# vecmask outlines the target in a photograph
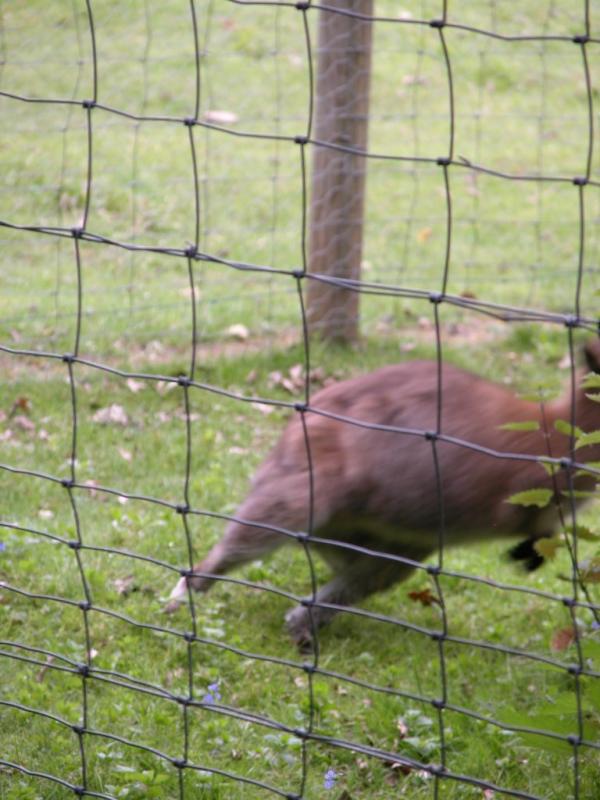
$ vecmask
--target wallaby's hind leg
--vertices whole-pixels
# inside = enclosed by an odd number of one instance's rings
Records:
[[[319,607],[319,603],[346,606],[354,605],[373,593],[390,587],[396,583],[404,580],[416,569],[412,565],[377,557],[356,554],[337,547],[338,553],[344,552],[344,558],[335,557],[337,573],[333,579],[317,591],[315,599],[316,606],[301,605],[294,608],[286,614],[286,625],[291,636],[301,650],[308,650],[312,649],[313,631],[327,623],[338,613],[339,609]],[[405,552],[401,555],[418,562],[428,556],[430,551]]]

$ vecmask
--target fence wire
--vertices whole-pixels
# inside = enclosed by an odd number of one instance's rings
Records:
[[[579,462],[572,440],[569,459],[497,451],[445,433],[443,419],[443,310],[450,308],[506,322],[544,323],[565,329],[573,394],[576,383],[574,334],[579,330],[597,333],[600,325],[583,298],[586,275],[595,268],[586,255],[593,194],[600,186],[594,164],[596,78],[589,63],[600,42],[592,26],[592,5],[582,1],[576,33],[554,33],[548,21],[542,32],[502,33],[499,20],[488,30],[459,21],[462,10],[444,2],[433,19],[398,13],[368,17],[327,3],[230,0],[188,4],[186,71],[192,73],[193,98],[188,115],[154,114],[149,89],[150,50],[162,34],[146,2],[142,86],[138,111],[105,101],[104,64],[97,44],[96,19],[104,4],[86,0],[84,25],[76,2],[72,2],[79,60],[71,96],[37,96],[0,87],[6,113],[26,107],[33,131],[43,124],[37,110],[57,105],[68,113],[65,132],[79,114],[85,133],[81,211],[77,224],[66,223],[73,210],[59,203],[60,225],[0,219],[3,231],[12,233],[17,248],[35,261],[37,240],[48,239],[57,246],[57,265],[68,246],[76,301],[67,317],[75,322],[68,350],[0,344],[6,358],[60,365],[70,392],[64,425],[70,436],[67,474],[57,474],[1,462],[2,473],[54,486],[62,492],[72,514],[68,536],[15,521],[6,507],[1,529],[50,542],[70,553],[71,568],[80,578],[80,599],[26,589],[3,579],[2,592],[31,604],[33,615],[39,601],[78,613],[85,657],[79,660],[42,644],[1,640],[0,661],[8,670],[29,667],[70,676],[79,683],[79,719],[1,696],[0,707],[46,720],[75,741],[80,773],[76,780],[0,757],[0,766],[10,774],[34,777],[42,792],[64,790],[64,795],[113,799],[118,795],[99,790],[89,757],[94,742],[115,743],[155,757],[176,774],[179,799],[201,796],[185,782],[186,773],[220,776],[232,788],[296,800],[310,796],[311,747],[322,746],[332,753],[344,750],[430,778],[431,797],[442,797],[448,783],[498,796],[542,800],[535,787],[519,789],[453,770],[448,741],[449,712],[501,729],[541,736],[570,746],[563,773],[570,773],[570,797],[587,800],[581,788],[581,752],[600,751],[600,741],[586,738],[581,678],[600,679],[583,656],[576,615],[582,609],[599,621],[600,607],[579,584],[574,479],[577,469],[600,475],[598,466]],[[186,629],[167,617],[146,623],[96,602],[85,554],[92,553],[150,565],[176,579],[194,574],[195,520],[245,521],[233,515],[195,506],[192,488],[195,449],[194,408],[199,395],[286,410],[301,419],[310,483],[305,531],[265,527],[302,546],[312,589],[308,598],[243,577],[215,576],[215,580],[304,604],[312,615],[315,608],[337,610],[370,624],[376,622],[429,639],[437,652],[439,684],[436,692],[416,692],[355,677],[351,665],[333,669],[323,656],[314,622],[314,650],[309,657],[286,658],[253,651],[204,633],[199,602],[191,592]],[[399,49],[408,28],[436,38],[447,82],[447,139],[444,151],[431,156],[355,148],[313,138],[315,18],[320,12],[353,16],[391,30]],[[436,169],[444,207],[444,241],[437,285],[420,288],[404,283],[402,269],[385,273],[386,279],[345,280],[311,272],[306,250],[310,154],[314,148],[329,148],[413,171],[425,165]],[[394,427],[332,413],[312,402],[310,338],[304,301],[304,288],[309,281],[338,286],[363,297],[410,299],[432,315],[437,357],[437,425],[431,430]],[[567,471],[573,523],[570,591],[563,595],[452,570],[444,564],[446,531],[439,448],[444,442],[500,460],[541,462]],[[588,138],[578,144],[582,164],[578,175],[547,172],[540,148],[535,169],[511,173],[461,156],[456,149],[457,90],[451,33],[470,35],[484,51],[488,40],[542,48],[545,81],[551,82],[545,45],[568,47],[579,56]],[[424,439],[429,443],[436,476],[439,545],[436,560],[428,564],[321,537],[313,524],[315,488],[308,420],[312,414],[366,429],[394,433],[407,442]],[[543,205],[541,186],[571,187],[579,237],[574,290],[566,311],[521,305],[450,291],[456,223],[453,212],[456,179],[465,174],[528,184],[537,195],[538,220]],[[196,349],[201,336],[197,297],[205,265],[217,266],[228,290],[221,302],[236,296],[236,283],[244,274],[278,280],[254,291],[277,303],[279,290],[296,297],[296,314],[303,344],[304,388],[300,402],[235,391],[202,379]],[[184,451],[179,501],[88,481],[80,473],[85,376],[90,373],[174,389],[183,403]],[[188,300],[186,371],[177,375],[121,368],[108,359],[90,357],[82,346],[83,327],[93,310],[94,290],[86,285],[91,247],[128,255],[127,278],[118,300],[154,313],[155,305],[137,305],[136,255],[143,254],[174,260],[185,276]],[[241,6],[259,15],[271,6],[276,12],[274,59],[280,55],[279,26],[284,15],[300,15],[304,49],[306,108],[292,136],[283,123],[284,78],[276,71],[275,106],[278,111],[273,129],[265,132],[212,120],[202,111],[219,76],[203,68],[217,6],[233,17]],[[294,151],[300,186],[300,255],[294,264],[282,266],[277,253],[278,186],[283,177],[280,156],[273,158],[270,205],[264,224],[271,234],[270,257],[263,263],[230,257],[211,247],[216,235],[211,220],[215,182],[210,152],[216,139],[233,139],[240,150],[255,140],[271,143],[275,153]],[[563,672],[575,699],[576,725],[570,735],[505,722],[451,701],[450,645],[514,657]],[[575,637],[576,663],[496,642],[452,634],[444,578],[451,578],[523,598],[534,597],[567,610]],[[440,609],[440,625],[431,628],[369,610],[319,602],[313,546],[321,544],[411,566],[429,579]],[[325,734],[319,725],[315,681],[319,677],[432,707],[437,731],[437,763],[408,754],[401,743],[393,751]],[[142,210],[141,140],[154,125],[185,129],[188,153],[187,195],[193,211],[184,241],[166,234],[169,244],[152,244],[136,226]],[[300,742],[300,771],[295,785],[276,785],[229,768],[216,767],[209,755],[196,761],[190,743],[198,708],[210,719],[228,719],[292,737]],[[207,694],[194,671],[204,656],[200,646],[220,655],[284,668],[305,681],[307,717],[298,726],[221,701],[217,687]],[[178,519],[187,560],[174,564],[163,554],[149,554],[90,541],[84,532],[85,500],[91,493],[163,510]],[[95,624],[99,618],[163,636],[165,642],[184,643],[184,692],[94,663]],[[99,234],[90,223],[102,168],[97,165],[97,135],[119,117],[134,124],[134,150],[131,185],[131,236]],[[159,749],[134,735],[127,737],[93,726],[91,688],[100,685],[135,694],[143,701],[164,701],[179,712],[179,727],[172,731],[170,750]],[[406,263],[420,190],[416,181],[405,220],[390,214],[389,224],[400,227],[400,264]],[[3,68],[11,63],[10,43],[12,8],[3,11]],[[480,196],[473,193],[471,261],[477,260]],[[417,93],[412,92],[413,146],[420,153]],[[69,160],[64,140],[58,185],[66,184]],[[165,195],[184,191],[178,177],[171,184],[166,176]],[[412,85],[419,86],[424,52],[419,51]],[[538,138],[545,136],[543,112],[539,117]],[[10,328],[18,317],[8,313],[3,322]],[[476,140],[482,143],[481,119],[477,120]],[[85,73],[84,53],[91,59],[91,73]],[[570,421],[573,431],[576,422],[573,402]],[[491,2],[493,19],[501,8]],[[542,247],[538,221],[537,246]]]

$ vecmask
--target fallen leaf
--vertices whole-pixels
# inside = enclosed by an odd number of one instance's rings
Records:
[[[247,340],[249,336],[249,330],[245,325],[241,324],[232,324],[227,330],[227,334],[231,337],[243,341]]]
[[[210,123],[222,125],[235,124],[239,118],[237,114],[233,112],[224,110],[207,110],[203,116],[203,120]]]
[[[569,626],[555,631],[552,635],[550,646],[553,651],[560,652],[566,650],[573,642],[576,636],[576,632],[573,626]]]
[[[289,368],[289,373],[291,380],[298,385],[303,386],[304,384],[304,368],[302,364],[296,364]]]
[[[408,597],[415,602],[420,602],[424,606],[428,607],[434,604],[440,604],[439,598],[434,595],[430,590],[431,589],[426,588],[426,589],[416,591],[412,591],[408,593]]]
[[[129,419],[123,407],[117,404],[112,404],[109,406],[98,410],[92,417],[93,421],[99,424],[116,424],[126,426],[129,424]]]
[[[192,295],[192,286],[187,286],[179,291],[180,296],[190,298]],[[199,300],[201,296],[201,293],[198,287],[194,286],[193,292],[195,300]]]
[[[143,390],[146,386],[145,382],[137,380],[132,378],[127,378],[126,384],[130,391],[135,394]]]
[[[24,431],[31,432],[35,430],[35,424],[27,417],[20,414],[13,417],[12,424]]]
[[[251,405],[253,407],[261,413],[265,415],[268,415],[272,413],[274,409],[274,406],[267,404],[256,402],[252,402]]]
[[[47,672],[50,666],[54,660],[54,656],[50,655],[46,655],[46,663],[37,673],[35,677],[36,682],[42,683]]]
[[[126,596],[130,594],[131,592],[136,591],[138,587],[134,585],[134,575],[129,575],[123,578],[118,578],[113,581],[113,585],[119,595]]]
[[[90,492],[89,493],[91,497],[96,497],[98,494],[95,487],[98,485],[96,481],[92,479],[89,479],[85,481],[83,485],[89,488]]]
[[[180,667],[168,671],[166,675],[166,681],[165,681],[167,688],[173,685],[174,680],[178,680],[183,676],[186,671]]]
[[[388,766],[393,770],[395,770],[402,773],[402,774],[407,775],[412,772],[412,768],[410,765],[400,762],[393,762]]]
[[[20,395],[13,403],[11,409],[9,413],[9,418],[13,417],[17,411],[21,411],[25,413],[30,413],[31,409],[31,404],[30,400],[26,397]]]
[[[163,395],[171,391],[177,387],[177,383],[174,381],[163,381],[161,380],[156,382],[155,387],[157,392],[161,395]]]

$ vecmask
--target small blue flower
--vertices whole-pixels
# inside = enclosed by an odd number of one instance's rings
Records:
[[[325,774],[324,781],[324,788],[329,789],[334,789],[337,777],[337,773],[332,769],[328,769]]]
[[[594,620],[591,625],[593,631],[594,630],[600,630],[600,622]]]
[[[218,682],[214,682],[208,686],[208,690],[202,699],[205,704],[210,704],[218,702],[221,700],[221,694],[219,690],[219,686]]]
[[[4,542],[0,541],[0,552],[4,551],[6,548],[6,546]]]

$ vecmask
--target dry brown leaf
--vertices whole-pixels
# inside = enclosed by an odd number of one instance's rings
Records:
[[[42,683],[47,672],[50,666],[54,660],[54,656],[50,655],[46,655],[46,663],[37,673],[35,677],[36,682]]]
[[[137,590],[137,587],[134,583],[134,575],[129,575],[123,578],[118,578],[113,581],[113,585],[119,595],[126,596],[132,592]]]
[[[267,404],[256,402],[252,402],[251,405],[253,407],[257,410],[264,415],[269,415],[274,411],[274,406]]]
[[[576,636],[576,632],[573,626],[569,626],[564,628],[556,630],[552,635],[550,645],[551,649],[556,652],[560,652],[566,650],[573,642]]]
[[[177,387],[177,383],[174,381],[163,381],[161,380],[156,382],[155,387],[157,392],[161,395],[163,395],[173,390]]]
[[[425,589],[416,591],[412,591],[408,593],[408,597],[415,602],[418,602],[427,607],[436,604],[440,604],[439,598],[432,593],[430,589],[426,588]]]
[[[92,479],[88,479],[82,484],[85,486],[89,488],[90,492],[89,493],[91,497],[96,497],[98,494],[95,487],[98,485],[96,481]]]
[[[204,121],[215,124],[222,125],[226,125],[235,124],[239,119],[237,114],[233,112],[225,110],[207,110],[203,116]]]
[[[304,368],[302,364],[296,364],[289,368],[289,374],[292,381],[296,384],[302,386],[304,383]]]
[[[227,330],[227,334],[231,337],[239,340],[240,341],[246,341],[249,337],[249,330],[245,325],[237,323],[230,326]]]
[[[145,382],[131,378],[127,378],[126,384],[130,391],[135,394],[143,390],[146,386]]]
[[[115,403],[107,407],[99,409],[92,417],[93,421],[99,424],[113,424],[125,426],[129,425],[129,419],[123,407]]]
[[[30,400],[26,397],[20,395],[13,403],[11,409],[9,413],[9,417],[12,417],[18,411],[26,413],[31,413],[31,404]]]
[[[35,431],[35,424],[27,417],[21,414],[17,414],[12,420],[12,424],[24,431],[31,432]]]

